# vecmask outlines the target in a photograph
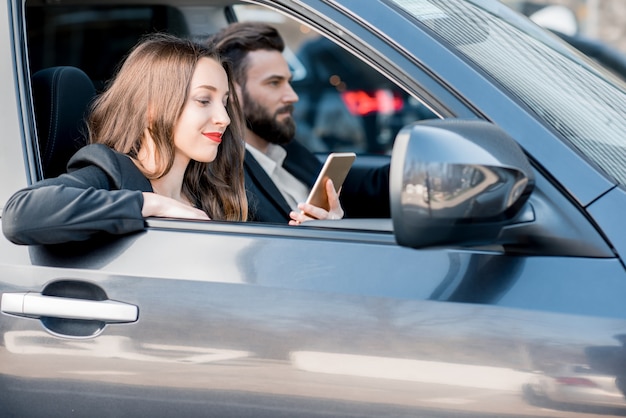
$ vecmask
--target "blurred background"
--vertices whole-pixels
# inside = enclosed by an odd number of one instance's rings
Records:
[[[568,35],[594,39],[602,42],[626,54],[626,0],[502,0],[500,1],[530,17],[541,25]]]
[[[611,71],[626,82],[626,0],[500,0],[500,1],[528,17],[536,23],[550,30],[581,51]]]

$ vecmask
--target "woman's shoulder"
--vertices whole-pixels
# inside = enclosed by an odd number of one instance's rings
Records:
[[[85,146],[75,153],[68,163],[67,169],[68,173],[92,166],[99,168],[112,182],[116,189],[132,189],[146,191],[153,191],[149,181],[137,167],[129,156],[114,150],[108,146],[101,144],[91,144]]]
[[[68,164],[68,168],[76,169],[88,165],[110,165],[115,163],[123,158],[128,158],[126,155],[122,154],[103,144],[90,144],[79,149],[71,158]]]

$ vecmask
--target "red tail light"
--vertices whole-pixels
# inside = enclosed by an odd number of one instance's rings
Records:
[[[403,106],[403,101],[399,92],[384,89],[380,89],[373,92],[362,90],[345,91],[340,94],[346,106],[351,113],[358,116],[364,116],[375,113],[390,114],[402,110]]]

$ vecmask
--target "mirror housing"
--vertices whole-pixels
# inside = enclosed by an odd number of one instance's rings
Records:
[[[510,223],[519,213],[534,187],[534,177],[532,167],[518,144],[500,128],[486,121],[476,120],[443,119],[417,122],[402,129],[396,137],[392,155],[390,173],[390,200],[395,238],[399,245],[416,248],[446,245],[462,246],[496,244],[502,228]]]

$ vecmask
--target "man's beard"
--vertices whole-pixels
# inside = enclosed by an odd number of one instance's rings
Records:
[[[286,111],[293,112],[293,105],[287,105],[280,108],[272,115],[256,101],[252,99],[244,88],[243,97],[243,112],[245,116],[247,127],[254,133],[268,142],[279,145],[285,145],[292,141],[294,137],[296,126],[293,117],[286,118],[282,121],[277,121],[277,114],[282,113]]]

